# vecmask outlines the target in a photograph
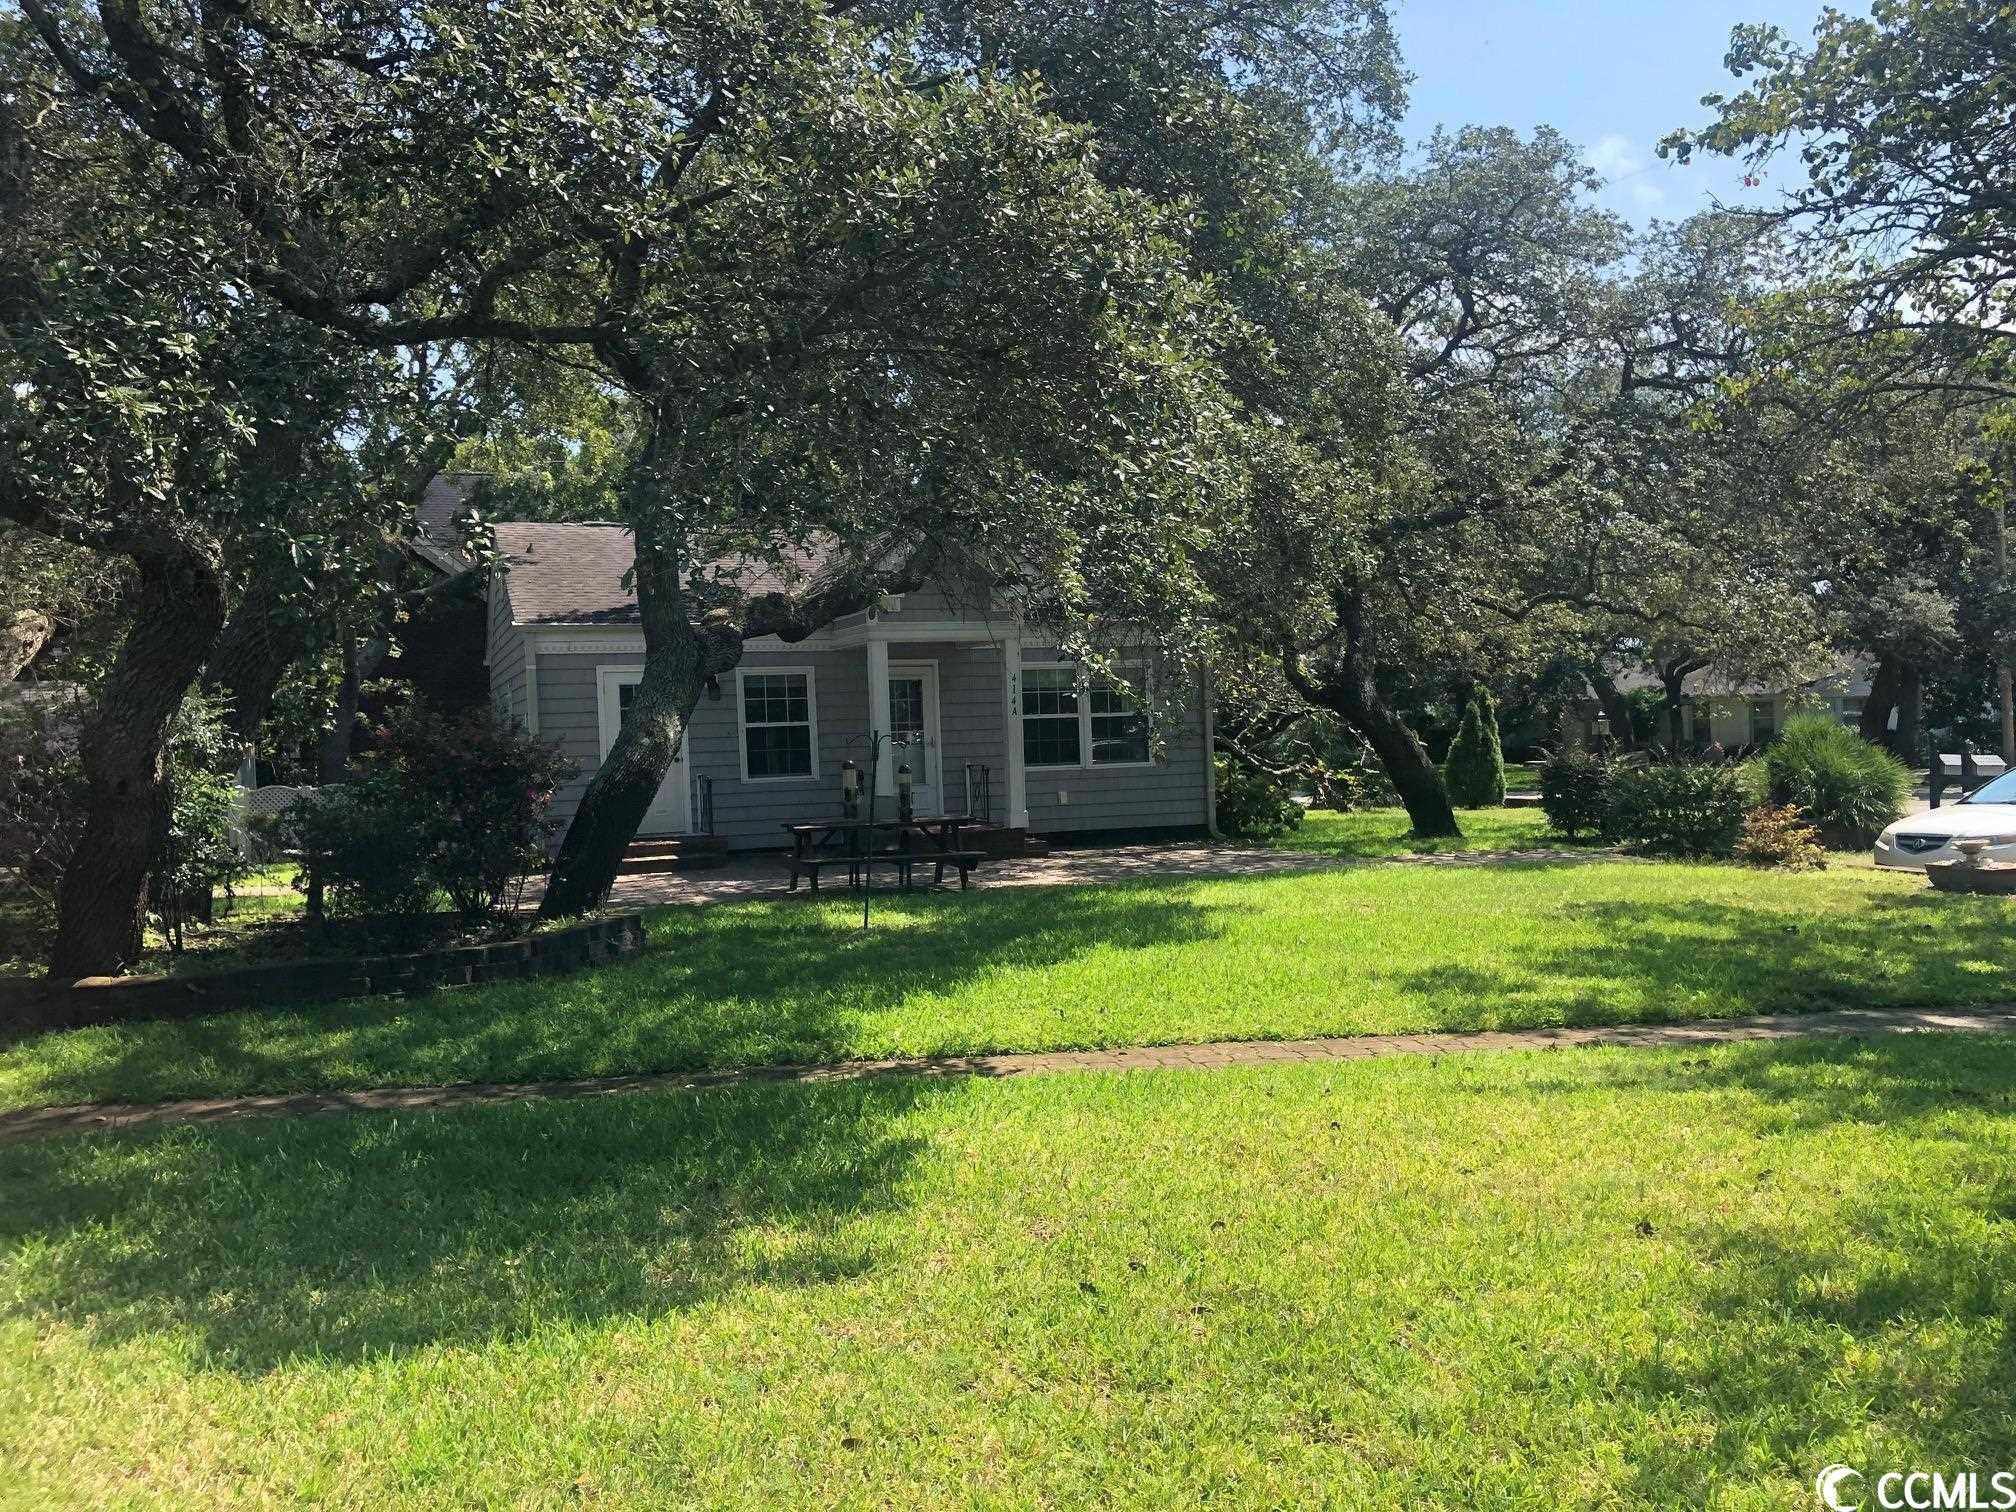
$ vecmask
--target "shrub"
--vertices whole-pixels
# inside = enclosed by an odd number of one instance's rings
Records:
[[[486,707],[442,717],[416,705],[390,717],[357,778],[296,805],[290,824],[312,879],[333,890],[340,911],[372,916],[422,911],[438,888],[466,918],[499,910],[514,879],[545,864],[545,842],[555,828],[546,811],[554,791],[572,769],[572,761],[502,722]]]
[[[1606,815],[1606,789],[1611,768],[1602,760],[1580,749],[1568,748],[1547,757],[1539,766],[1541,805],[1554,831],[1570,837],[1602,833]]]
[[[1871,844],[1879,833],[1902,814],[1913,776],[1899,759],[1828,717],[1815,715],[1789,719],[1779,737],[1763,758],[1768,797],[1771,803],[1796,805],[1818,827],[1823,841],[1838,848],[1859,848]]]
[[[1238,838],[1262,840],[1279,836],[1302,824],[1303,808],[1295,802],[1286,783],[1272,774],[1221,758],[1216,761],[1216,811],[1218,827],[1224,834]]]
[[[214,888],[228,887],[244,874],[247,864],[236,828],[240,802],[237,779],[238,751],[222,722],[220,703],[192,694],[178,710],[169,740],[167,770],[169,813],[165,842],[150,860],[149,896],[163,931],[174,949],[181,949],[184,917],[209,920]]]
[[[1732,854],[1750,804],[1740,773],[1727,763],[1690,760],[1614,769],[1606,786],[1604,833],[1656,854],[1683,857],[1725,857]]]
[[[1750,865],[1798,871],[1824,869],[1826,860],[1819,832],[1805,821],[1804,813],[1794,804],[1765,804],[1754,809],[1746,816],[1736,850],[1737,857]]]
[[[24,960],[40,957],[54,932],[59,882],[81,831],[87,807],[87,796],[77,739],[85,713],[84,700],[75,694],[51,698],[32,695],[0,697],[0,870],[8,874],[5,907],[0,913],[0,954]]]
[[[1505,794],[1504,763],[1494,700],[1488,690],[1480,687],[1473,693],[1445,763],[1445,778],[1452,800],[1461,807],[1476,808],[1502,805]]]
[[[359,917],[383,917],[424,911],[430,906],[434,889],[427,867],[430,838],[424,814],[414,796],[379,773],[367,773],[352,781],[307,793],[287,811],[283,825],[292,843],[301,852],[302,876],[298,884],[312,894],[317,886],[327,890],[331,911]]]
[[[547,812],[554,791],[573,772],[574,762],[501,721],[489,708],[481,706],[444,717],[416,705],[393,715],[382,732],[378,761],[419,802],[428,836],[428,874],[466,918],[498,910],[513,880],[545,864],[547,842],[555,827]]]

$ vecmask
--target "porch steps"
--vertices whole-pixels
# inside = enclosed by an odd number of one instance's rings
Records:
[[[635,840],[626,848],[618,875],[637,875],[706,869],[725,865],[729,859],[728,846],[723,838],[707,835],[682,835]]]

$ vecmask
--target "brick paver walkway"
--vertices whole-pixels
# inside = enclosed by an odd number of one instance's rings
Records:
[[[1919,1032],[2016,1032],[2016,1003],[1966,1009],[1841,1010],[1700,1021],[1684,1024],[1565,1027],[1504,1031],[1352,1036],[1289,1041],[1234,1041],[1100,1050],[942,1057],[629,1075],[522,1084],[469,1084],[203,1099],[147,1104],[96,1104],[28,1109],[0,1115],[0,1143],[64,1134],[160,1124],[345,1112],[420,1111],[458,1106],[647,1091],[690,1091],[759,1082],[821,1082],[893,1075],[1004,1077],[1037,1073],[1171,1069],[1213,1069],[1256,1064],[1356,1060],[1398,1055],[1435,1055],[1598,1046],[1675,1047],[1741,1041]]]

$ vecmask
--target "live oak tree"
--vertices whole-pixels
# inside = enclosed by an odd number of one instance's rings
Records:
[[[98,681],[81,745],[87,803],[83,831],[63,876],[50,972],[60,978],[118,970],[138,954],[149,854],[160,831],[164,740],[178,707],[216,651],[226,615],[262,562],[283,561],[295,577],[314,575],[388,525],[359,472],[366,413],[383,422],[399,405],[399,375],[385,362],[264,300],[241,278],[235,221],[160,148],[110,122],[45,55],[16,17],[0,23],[0,346],[0,517],[57,548],[85,553],[132,587],[123,607],[123,640]]]
[[[1675,131],[1660,148],[1681,158],[1707,151],[1743,158],[1753,183],[1773,182],[1782,199],[1763,215],[1790,228],[1829,276],[1829,297],[1799,333],[1799,345],[1847,374],[1851,391],[1882,407],[1897,395],[2005,404],[2014,394],[2011,332],[2016,329],[2016,148],[2007,125],[2016,103],[2016,13],[1994,0],[1876,0],[1866,17],[1825,10],[1807,43],[1765,24],[1737,27],[1725,61],[1744,86],[1705,98],[1718,117],[1703,129]],[[1905,659],[1888,658],[1870,706],[1870,719],[1915,702]],[[2012,694],[2011,653],[2004,647],[2000,677],[2007,745]],[[1898,588],[1900,640],[1924,603]]]
[[[1043,585],[1032,604],[1068,620],[1092,599],[1138,617],[1181,595],[1183,547],[1203,496],[1198,432],[1209,429],[1208,376],[1185,353],[1220,313],[1184,273],[1159,211],[1098,182],[1085,135],[1049,117],[1028,85],[928,74],[913,55],[822,5],[725,3],[679,13],[539,5],[451,8],[423,19],[395,7],[101,5],[75,12],[28,0],[26,11],[54,67],[118,130],[165,147],[202,194],[239,217],[231,265],[250,290],[293,315],[377,348],[501,339],[572,354],[630,393],[643,417],[623,486],[648,654],[634,714],[581,810],[547,898],[556,912],[594,901],[674,751],[705,676],[731,665],[745,635],[801,634],[913,568],[918,544],[968,560],[971,574]],[[783,560],[825,537],[849,546],[837,581],[751,603],[704,566],[729,554]]]
[[[1784,197],[1765,217],[1781,223],[1853,290],[1872,330],[1914,332],[1919,339],[1902,372],[1926,373],[1926,354],[1984,361],[1980,378],[2006,387],[2009,335],[2016,312],[2016,206],[2007,189],[2016,172],[2016,146],[2006,126],[2016,102],[2016,14],[1996,0],[1876,0],[1866,17],[1830,9],[1821,14],[1809,44],[1795,41],[1774,25],[1736,27],[1725,63],[1745,85],[1733,94],[1706,96],[1718,118],[1706,127],[1672,133],[1659,150],[1684,160],[1699,151],[1740,156],[1756,182],[1769,181]]]

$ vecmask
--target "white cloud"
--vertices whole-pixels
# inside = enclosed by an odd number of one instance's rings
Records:
[[[1665,204],[1666,190],[1654,175],[1664,164],[1655,158],[1642,156],[1628,136],[1611,132],[1601,137],[1585,154],[1588,166],[1605,179],[1610,189],[1640,211],[1652,211]]]
[[[1639,170],[1644,166],[1643,160],[1638,157],[1628,137],[1613,133],[1602,136],[1586,153],[1588,165],[1605,178],[1614,181]]]

